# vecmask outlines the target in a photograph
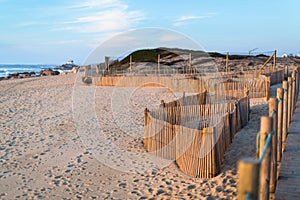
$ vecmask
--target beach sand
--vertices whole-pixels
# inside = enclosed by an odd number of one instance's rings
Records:
[[[143,126],[143,110],[148,101],[152,101],[151,105],[159,105],[161,98],[174,98],[175,94],[166,94],[160,89],[153,89],[141,88],[127,92],[131,94],[128,100],[128,109],[119,111],[119,102],[129,97],[120,95],[122,89],[117,89],[113,87],[95,87],[79,85],[77,89],[91,88],[90,95],[94,97],[88,105],[94,105],[94,107],[81,107],[78,96],[84,97],[83,90],[74,90],[75,74],[70,74],[63,76],[56,76],[0,81],[0,141],[0,199],[35,199],[39,198],[52,199],[81,199],[207,199],[237,199],[237,161],[244,157],[254,157],[256,149],[255,141],[260,125],[260,116],[268,114],[268,104],[262,99],[251,99],[251,119],[246,127],[237,133],[232,143],[226,153],[221,173],[213,179],[199,179],[186,175],[179,170],[174,162],[168,161],[164,163],[149,162],[142,142]],[[80,129],[89,129],[94,118],[89,119],[89,109],[93,110],[98,121],[96,127],[101,129],[101,135],[89,130],[85,133],[81,133]],[[116,147],[111,149],[105,149],[104,139],[109,139]],[[141,160],[135,160],[129,156],[141,156]],[[146,100],[141,96],[146,93],[151,97]],[[132,153],[132,155],[123,155],[124,151]],[[122,154],[116,155],[119,149],[123,150]],[[84,123],[80,124],[80,119],[86,119]],[[139,163],[146,161],[143,165]]]

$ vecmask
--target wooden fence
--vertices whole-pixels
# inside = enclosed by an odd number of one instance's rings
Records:
[[[217,83],[215,86],[215,92],[217,96],[221,95],[237,97],[239,96],[239,94],[235,94],[235,92],[243,91],[244,88],[248,88],[246,89],[249,90],[249,94],[250,98],[255,98],[268,97],[269,95],[269,91],[270,83],[269,78],[265,78],[264,77],[260,78],[242,78],[244,79],[237,78],[229,79],[223,82]]]
[[[216,73],[194,74],[191,75],[187,74],[146,74],[134,75],[130,74],[105,76],[95,77],[94,83],[99,86],[109,86],[132,87],[150,86],[155,87],[165,87],[174,92],[187,92],[198,93],[206,90],[209,94],[215,93],[218,95],[233,96],[233,91],[242,90],[246,87],[249,91],[250,98],[260,98],[265,96],[268,101],[269,95],[269,91],[270,85],[282,82],[284,78],[285,69],[275,69],[271,71],[268,70],[258,77],[253,78],[243,75],[239,75],[232,72],[222,72],[216,75]]]
[[[161,106],[166,107],[174,107],[190,105],[201,105],[206,104],[206,100],[208,95],[206,91],[203,91],[203,92],[192,95],[186,96],[184,91],[183,93],[183,97],[173,101],[166,103],[165,103],[163,99],[161,102]]]
[[[144,131],[144,145],[147,151],[151,152],[157,156],[169,159],[175,160],[179,168],[184,172],[194,177],[209,178],[216,176],[220,171],[223,158],[225,152],[237,131],[247,124],[249,117],[249,100],[248,91],[245,96],[235,101],[229,101],[221,103],[198,105],[176,106],[162,106],[158,109],[150,111],[146,109],[144,121],[145,122]],[[168,105],[174,105],[172,102]]]
[[[238,176],[239,180],[238,191],[238,199],[257,199],[264,200],[270,198],[270,193],[274,193],[276,189],[279,172],[278,170],[278,166],[281,161],[282,154],[287,135],[287,130],[290,125],[291,119],[294,112],[297,99],[299,92],[299,78],[298,67],[294,67],[291,78],[290,76],[287,81],[283,81],[283,88],[277,88],[277,98],[271,98],[269,101],[269,116],[263,116],[261,119],[261,127],[258,136],[258,140],[257,159],[247,158],[243,159],[238,162]]]
[[[141,75],[137,76],[103,76],[97,78],[97,86],[108,86],[131,87],[142,87],[146,86],[161,87],[165,87],[169,89],[174,92],[191,92],[196,93],[204,91],[209,91],[209,87],[206,81],[202,79],[197,79],[180,75],[178,76],[147,75]]]

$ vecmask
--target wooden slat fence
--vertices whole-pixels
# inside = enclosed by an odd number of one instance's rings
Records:
[[[261,119],[261,127],[258,136],[259,139],[257,153],[257,159],[249,158],[245,158],[239,161],[238,166],[238,176],[239,180],[238,191],[238,200],[249,199],[253,199],[268,200],[270,197],[276,190],[279,172],[277,171],[280,164],[287,136],[287,130],[290,126],[291,118],[295,110],[296,101],[299,94],[299,72],[298,67],[294,67],[291,78],[290,76],[287,81],[282,81],[283,88],[277,88],[277,98],[271,98],[269,102],[269,116],[263,116]]]
[[[245,96],[237,101],[233,102],[187,106],[163,107],[150,111],[146,109],[145,114],[144,145],[146,149],[156,155],[164,158],[176,160],[177,164],[182,171],[194,177],[207,178],[213,177],[219,173],[225,151],[228,147],[237,131],[247,124],[249,111],[249,96]]]

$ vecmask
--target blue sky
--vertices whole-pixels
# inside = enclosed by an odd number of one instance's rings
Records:
[[[278,49],[279,54],[288,53],[300,53],[299,45],[300,41],[300,11],[300,2],[296,0],[281,1],[277,0],[267,0],[263,1],[253,0],[238,1],[230,0],[223,1],[211,0],[192,0],[186,1],[178,0],[166,1],[151,0],[153,1],[131,0],[46,0],[0,0],[0,63],[36,63],[61,64],[70,59],[74,59],[77,64],[82,64],[90,53],[98,46],[112,37],[125,31],[142,28],[151,27],[163,28],[179,32],[191,38],[201,45],[206,51],[233,52],[246,52],[254,48],[262,52]]]

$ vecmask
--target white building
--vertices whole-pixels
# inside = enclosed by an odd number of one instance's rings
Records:
[[[69,60],[65,63],[68,65],[74,65],[74,61],[73,60]]]

